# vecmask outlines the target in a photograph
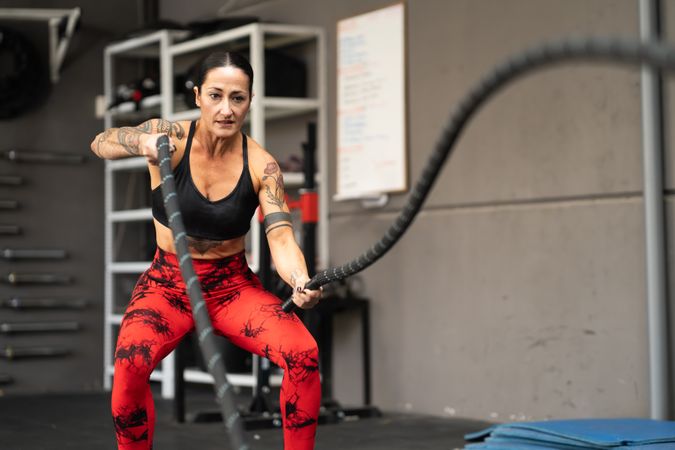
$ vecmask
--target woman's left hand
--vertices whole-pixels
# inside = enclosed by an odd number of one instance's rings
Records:
[[[304,276],[302,277],[298,277],[295,281],[295,285],[292,298],[294,303],[301,309],[309,309],[314,307],[320,300],[322,293],[322,288],[315,290],[304,289],[304,286],[310,281],[308,277]]]

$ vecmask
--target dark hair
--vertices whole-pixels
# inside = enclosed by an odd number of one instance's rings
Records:
[[[215,68],[232,66],[241,70],[249,77],[249,93],[252,93],[253,77],[253,70],[248,60],[240,54],[235,52],[221,52],[212,53],[202,60],[195,85],[201,90],[201,87],[209,71]]]

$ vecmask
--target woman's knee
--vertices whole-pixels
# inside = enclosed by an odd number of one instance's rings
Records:
[[[311,334],[307,333],[307,337],[301,340],[281,344],[279,351],[281,365],[287,372],[291,380],[295,382],[302,382],[319,376],[319,353],[317,344]]]
[[[140,382],[146,382],[155,365],[155,355],[152,342],[145,340],[140,341],[134,341],[122,344],[120,342],[116,348],[114,360],[115,374],[115,379],[136,380]]]

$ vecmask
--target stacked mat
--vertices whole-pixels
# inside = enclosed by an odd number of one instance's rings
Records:
[[[550,421],[513,423],[498,425],[479,432],[466,435],[465,439],[470,442],[466,445],[465,450],[675,450],[675,422],[644,419],[575,419]]]

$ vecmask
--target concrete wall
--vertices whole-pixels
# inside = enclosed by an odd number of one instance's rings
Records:
[[[643,243],[639,192],[641,187],[638,72],[583,66],[550,70],[522,79],[492,100],[470,125],[429,200],[430,211],[422,216],[394,254],[363,278],[375,303],[375,399],[382,406],[431,413],[495,419],[632,415],[646,415],[648,398],[643,267]],[[477,78],[506,55],[547,38],[579,33],[636,35],[636,4],[632,2],[522,2],[411,2],[409,10],[411,167],[414,180],[446,117],[448,109]],[[340,242],[335,230],[351,229],[354,215],[347,209],[335,213],[331,226],[335,242]],[[386,212],[371,217],[382,228],[390,217]],[[434,86],[438,89],[419,89],[415,86]]]
[[[374,401],[380,408],[498,420],[525,418],[647,415],[649,397],[643,238],[639,71],[584,63],[549,69],[519,80],[490,101],[467,128],[425,208],[409,232],[391,253],[361,275],[372,302]],[[407,2],[409,95],[410,177],[415,181],[455,103],[479,77],[508,55],[546,39],[579,34],[638,36],[638,4],[632,0],[510,0],[417,0]],[[234,13],[259,15],[263,20],[324,26],[328,32],[329,146],[332,170],[327,181],[334,192],[336,21],[386,5],[389,1],[325,1],[275,0]],[[364,211],[358,202],[330,203],[331,259],[334,265],[347,261],[376,240],[399,211],[406,196],[393,196],[389,205],[378,211]],[[358,328],[357,318],[348,315],[337,320],[336,397],[345,403],[360,403]],[[176,1],[164,1],[163,13],[167,18],[189,20],[212,15],[223,2],[204,1],[188,12]]]

